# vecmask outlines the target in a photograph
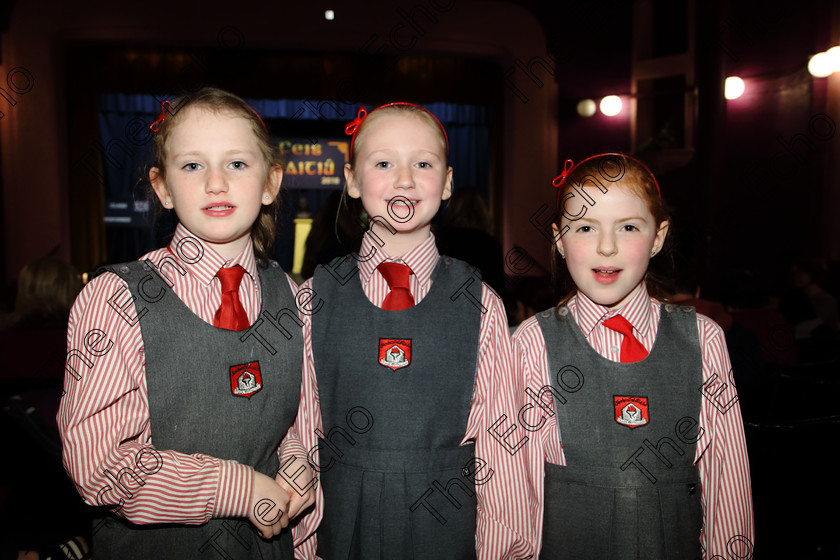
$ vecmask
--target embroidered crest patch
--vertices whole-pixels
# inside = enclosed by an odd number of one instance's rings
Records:
[[[411,362],[411,339],[380,339],[379,344],[379,363],[384,366],[390,368],[395,371],[398,369],[408,366]]]
[[[648,398],[641,396],[614,396],[614,418],[616,422],[632,429],[649,423],[649,413]]]
[[[231,391],[234,396],[239,396],[249,398],[262,389],[262,381],[259,363],[260,362],[256,361],[230,367],[230,381]]]

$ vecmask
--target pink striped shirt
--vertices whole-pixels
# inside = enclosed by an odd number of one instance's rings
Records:
[[[118,275],[108,272],[92,280],[79,295],[71,311],[68,329],[68,355],[63,396],[57,418],[62,439],[64,465],[86,502],[92,505],[114,505],[115,513],[135,523],[165,523],[200,524],[217,517],[247,517],[254,475],[251,466],[200,454],[185,454],[170,450],[154,450],[145,373],[144,345],[140,326],[125,283]],[[227,261],[213,249],[205,245],[179,224],[170,245],[147,254],[140,260],[149,260],[170,280],[177,295],[198,317],[211,325],[221,300],[221,284],[215,275],[220,268],[240,264],[246,271],[239,289],[239,297],[252,324],[259,313],[261,301],[260,285],[252,243],[235,259]],[[123,468],[138,469],[138,459],[145,463],[156,460],[160,470],[143,478],[144,485],[132,484],[130,497],[112,487],[117,486],[104,472],[117,473]],[[306,452],[292,427],[280,446],[281,459]],[[296,543],[315,530],[311,514],[300,519],[295,529]],[[175,271],[173,260],[188,272],[183,276]],[[297,286],[289,279],[293,293]]]
[[[481,315],[475,387],[466,431],[461,444],[475,440],[477,459],[485,459],[489,448],[497,444],[487,436],[487,429],[508,405],[508,397],[514,393],[513,358],[506,316],[501,301],[485,283],[482,287],[481,305],[487,310]],[[494,472],[485,483],[476,485],[478,511],[476,545],[479,558],[492,559],[525,557],[530,554],[529,529],[530,520],[525,509],[521,508],[519,516],[506,514],[511,500],[521,500],[527,491],[524,464],[516,458],[508,457],[487,465]],[[431,275],[439,257],[433,235],[400,258],[392,258],[366,234],[359,255],[372,255],[369,259],[358,262],[360,280],[364,291],[370,301],[380,307],[389,290],[388,284],[376,268],[382,261],[403,262],[413,270],[409,283],[416,304],[423,300],[432,286]],[[308,449],[316,449],[317,442],[316,429],[323,429],[312,349],[311,322],[304,312],[304,390],[309,392],[302,396],[298,427],[301,439]],[[486,466],[476,474],[478,481],[490,475]],[[311,278],[301,286],[299,293],[313,288]],[[318,294],[312,294],[312,306],[317,305]],[[316,499],[320,515],[323,501]],[[312,458],[318,463],[317,449]]]
[[[749,466],[741,414],[731,374],[731,367],[722,329],[708,317],[698,314],[697,320],[702,358],[702,397],[699,423],[703,431],[696,445],[695,461],[699,467],[702,488],[703,524],[701,539],[705,558],[747,557],[755,541]],[[603,321],[621,313],[633,326],[634,335],[649,352],[656,338],[661,309],[659,301],[648,296],[646,289],[641,289],[621,310],[613,310],[596,304],[579,292],[567,304],[590,345],[605,358],[618,363],[623,335],[602,325]],[[520,451],[525,455],[532,485],[530,493],[530,518],[533,525],[536,551],[541,549],[542,541],[544,462],[566,465],[556,420],[548,417],[542,428],[535,432],[527,432],[517,425],[508,442],[519,442],[523,436],[529,437]],[[520,387],[517,405],[524,406],[524,391],[527,387],[536,392],[550,383],[545,341],[537,319],[533,317],[524,322],[512,336],[518,360]],[[528,407],[522,418],[531,425],[537,425],[542,415],[539,407]]]

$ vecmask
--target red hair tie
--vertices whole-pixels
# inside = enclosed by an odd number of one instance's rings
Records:
[[[449,150],[448,138],[445,129],[439,119],[427,109],[419,105],[408,102],[392,102],[380,106],[374,109],[369,114],[363,105],[359,108],[355,119],[345,125],[345,134],[351,136],[350,153],[352,155],[355,138],[363,120],[371,113],[379,109],[392,106],[411,106],[422,110],[430,115],[439,126],[444,135],[447,154]]]
[[[367,115],[368,114],[364,106],[360,106],[357,112],[355,119],[345,125],[345,134],[351,136],[350,149],[350,153],[352,156],[355,138],[362,122]]]
[[[164,100],[161,104],[161,112],[157,120],[154,121],[149,127],[150,131],[155,133],[159,132],[159,130],[168,112],[167,108],[171,108],[171,104],[168,100]]]
[[[569,175],[577,168],[584,163],[596,157],[607,156],[623,157],[627,159],[635,162],[645,169],[652,179],[661,200],[661,190],[655,177],[648,167],[643,163],[637,159],[625,154],[613,152],[611,153],[603,153],[594,155],[586,158],[575,165],[571,159],[567,159],[564,164],[564,168],[562,172],[552,180],[552,185],[558,189],[556,206],[558,209],[563,186]],[[604,171],[599,168],[599,172],[605,177]],[[619,178],[609,182],[615,182],[621,179]]]
[[[557,201],[556,205],[559,209],[560,196],[562,192],[562,187],[570,173],[574,167],[573,160],[567,159],[564,164],[564,168],[562,172],[552,180],[552,185],[558,189],[557,194]]]
[[[364,106],[360,106],[357,112],[357,115],[354,120],[350,122],[345,125],[345,134],[355,137],[356,132],[367,114],[366,108]]]

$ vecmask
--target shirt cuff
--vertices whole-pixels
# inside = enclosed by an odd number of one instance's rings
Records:
[[[290,430],[285,439],[283,440],[279,449],[279,456],[280,464],[283,465],[289,458],[293,456],[298,459],[306,460],[307,456],[307,451],[302,442],[294,431]]]
[[[254,471],[252,467],[234,461],[220,460],[219,482],[217,492],[216,505],[213,517],[220,518],[228,517],[243,518],[248,518],[248,509],[254,481]]]

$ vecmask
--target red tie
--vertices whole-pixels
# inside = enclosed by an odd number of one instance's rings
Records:
[[[410,308],[414,306],[414,299],[410,291],[408,280],[412,271],[407,265],[399,263],[387,262],[383,262],[378,265],[377,269],[382,275],[388,284],[391,290],[386,296],[381,307],[386,310],[402,310]]]
[[[632,333],[632,327],[631,323],[621,315],[617,315],[603,322],[604,326],[624,335],[621,346],[620,357],[622,363],[630,363],[640,361],[647,357],[648,353],[644,347]]]
[[[238,331],[248,328],[250,324],[246,313],[241,303],[238,292],[245,270],[242,266],[236,265],[232,267],[219,269],[216,276],[221,280],[222,292],[221,303],[214,317],[214,326],[225,329]]]

